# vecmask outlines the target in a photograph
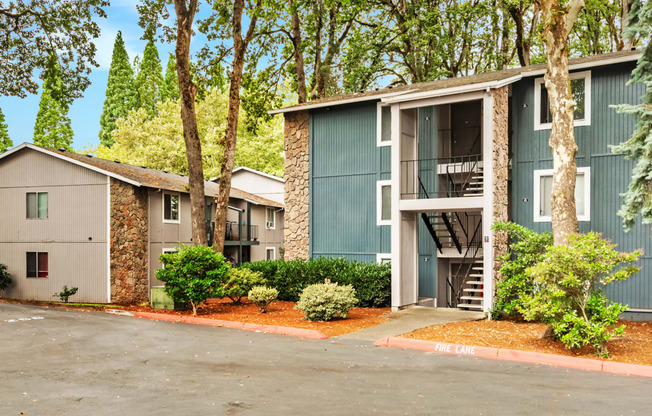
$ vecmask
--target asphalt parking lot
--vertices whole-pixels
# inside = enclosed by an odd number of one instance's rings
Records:
[[[101,313],[69,311],[0,303],[0,415],[303,415],[646,415],[651,413],[652,380],[648,379],[532,365],[375,347],[364,341],[338,339],[314,340],[185,324],[169,323]]]

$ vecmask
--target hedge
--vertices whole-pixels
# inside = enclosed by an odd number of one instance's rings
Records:
[[[323,283],[327,278],[332,282],[344,285],[350,284],[354,287],[358,301],[358,306],[367,307],[386,307],[390,305],[391,287],[391,268],[389,264],[367,263],[347,260],[343,258],[321,258],[306,260],[299,260],[286,261],[282,260],[261,261],[243,264],[241,267],[262,273],[269,286],[277,289],[279,293],[278,300],[297,302],[304,288],[312,284]]]

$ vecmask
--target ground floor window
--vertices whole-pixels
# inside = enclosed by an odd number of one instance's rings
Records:
[[[534,222],[550,222],[552,213],[551,202],[551,198],[553,178],[553,170],[534,170]],[[590,167],[578,167],[577,172],[575,193],[577,217],[579,221],[590,221]]]
[[[391,261],[391,253],[378,253],[376,256],[377,263],[380,264],[390,263]]]
[[[27,274],[26,278],[47,278],[49,274],[49,267],[48,252],[26,252]]]
[[[266,260],[275,260],[276,258],[276,251],[275,247],[269,247],[267,248],[266,249]]]
[[[391,225],[391,181],[386,180],[384,181],[377,181],[377,225]]]

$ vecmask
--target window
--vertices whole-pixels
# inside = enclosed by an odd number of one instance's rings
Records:
[[[266,229],[275,229],[275,209],[272,207],[267,207],[266,210]]]
[[[387,180],[385,181],[377,181],[377,225],[391,225],[391,181]]]
[[[551,205],[552,179],[552,170],[534,170],[534,222],[550,222],[552,210]],[[579,221],[590,221],[590,167],[582,167],[577,169],[577,175],[575,192],[576,206],[576,210]]]
[[[162,251],[163,254],[176,253],[178,252],[178,249],[174,248],[163,248]],[[165,266],[161,261],[161,268],[165,268]]]
[[[29,219],[48,219],[48,192],[28,192],[26,195],[26,217]]]
[[[274,247],[267,247],[266,250],[266,260],[275,260],[276,258],[276,252]]]
[[[591,72],[589,71],[570,73],[572,94],[575,101],[575,126],[585,126],[590,125],[591,93]],[[535,104],[535,130],[551,129],[552,125],[552,119],[549,107],[549,102],[548,95],[543,78],[539,78],[535,80],[535,92],[534,96]]]
[[[26,252],[27,273],[26,278],[47,278],[49,274],[48,269],[49,271],[48,253],[44,252]]]
[[[378,264],[392,263],[391,262],[391,253],[377,253],[376,258]]]
[[[163,214],[163,218],[164,222],[179,223],[179,214],[180,208],[179,199],[179,195],[164,193]]]
[[[391,145],[391,107],[378,103],[377,108],[377,146],[387,146]]]

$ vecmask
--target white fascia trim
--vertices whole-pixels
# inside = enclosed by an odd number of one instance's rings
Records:
[[[376,182],[377,186],[376,185],[377,197],[377,226],[388,225],[392,225],[391,219],[385,220],[382,219],[382,188],[389,185],[391,190],[392,180],[382,180]]]
[[[572,71],[609,65],[628,62],[637,61],[642,55],[642,53],[638,53],[621,57],[608,59],[599,61],[595,61],[569,65],[569,71]],[[523,78],[527,77],[540,76],[545,74],[546,69],[538,69],[540,70],[523,71],[521,74]]]
[[[382,264],[383,262],[383,260],[389,260],[391,263],[391,253],[377,253],[376,256],[376,261],[378,264]]]
[[[232,174],[234,174],[241,171],[245,171],[265,177],[284,183],[284,179],[271,174],[253,169],[248,167],[242,166],[241,167],[235,168],[232,172]],[[211,181],[218,179],[218,177],[216,177],[211,179]]]
[[[411,93],[416,90],[407,90],[405,91],[395,92],[372,95],[332,101],[293,107],[289,107],[268,111],[268,114],[273,115],[283,113],[295,112],[300,111],[341,105],[359,102],[369,101],[373,101],[388,97]]]
[[[111,302],[111,182],[110,184],[111,178],[107,175],[107,238],[106,242],[107,248],[107,302],[109,305]],[[149,280],[149,274],[148,276],[148,282]]]
[[[244,201],[252,204],[253,205],[260,205],[259,203],[250,199],[244,198]]]
[[[181,216],[181,197],[179,193],[177,193],[166,191],[161,192],[162,198],[162,212],[161,210],[162,216],[162,221],[163,223],[174,224],[180,224]],[[177,196],[178,198],[178,219],[176,220],[166,220],[165,217],[165,197],[166,193],[168,195]]]
[[[485,205],[485,196],[476,196],[474,197],[437,198],[425,199],[403,199],[399,201],[399,208],[401,212],[437,212],[460,211],[472,211],[477,212],[482,211]]]
[[[390,136],[390,140],[386,141],[382,141],[382,107],[389,107],[388,105],[378,101],[377,106],[377,124],[376,122],[377,128],[377,147],[391,146],[391,134]],[[391,109],[390,111],[390,118],[391,116]]]
[[[60,155],[57,153],[46,150],[28,143],[23,143],[6,152],[1,154],[0,155],[0,159],[4,158],[25,148],[28,148],[59,159],[105,175],[138,187],[142,186],[141,183],[99,168],[95,167],[65,156]]]
[[[553,169],[545,169],[543,170],[534,170],[533,175],[534,179],[533,210],[533,222],[551,222],[551,216],[540,216],[540,206],[541,202],[540,193],[541,193],[540,189],[541,177],[548,176],[553,176]],[[590,167],[577,167],[577,174],[584,174],[584,206],[585,215],[577,215],[578,221],[590,221],[591,205],[591,192]]]
[[[591,71],[583,71],[579,72],[570,73],[570,80],[585,78],[585,119],[574,120],[574,127],[591,125]],[[541,90],[540,86],[545,82],[543,77],[534,79],[534,130],[550,130],[552,127],[552,123],[540,123],[541,109]]]

